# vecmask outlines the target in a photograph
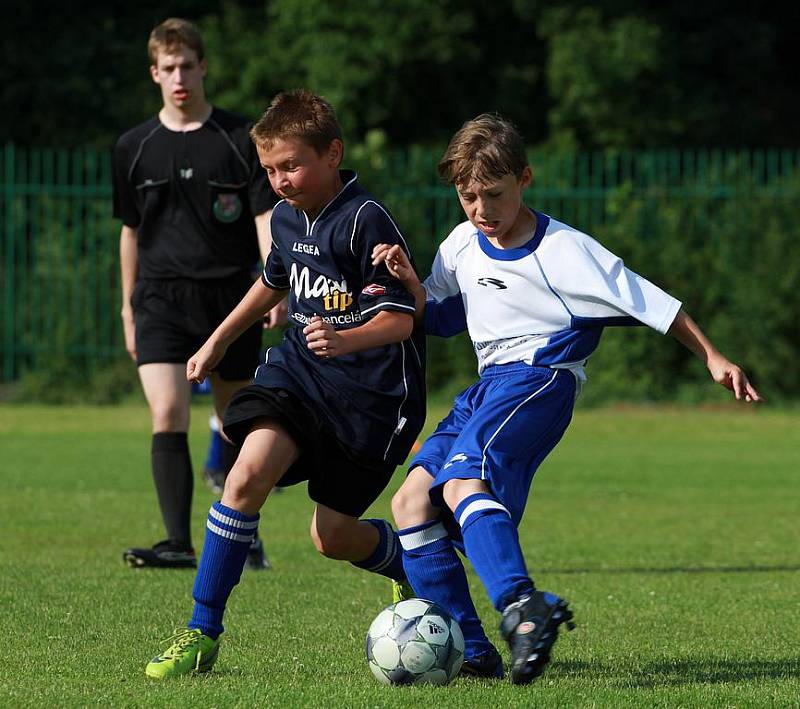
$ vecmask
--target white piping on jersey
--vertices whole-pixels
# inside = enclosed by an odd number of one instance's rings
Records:
[[[342,188],[322,209],[311,224],[309,225],[308,217],[304,211],[303,213],[306,220],[306,236],[312,236],[314,226],[328,208],[351,184],[357,180],[357,173],[345,184],[344,184]]]
[[[410,252],[407,243],[398,227],[388,212],[380,204],[373,200],[368,200],[360,206],[355,215],[353,229],[351,236],[350,243],[351,254],[355,257],[353,243],[357,226],[358,217],[362,209],[368,204],[373,204],[383,211],[396,231],[405,248],[406,253],[410,258]]]
[[[550,291],[558,300],[564,308],[569,316],[571,324],[574,319],[574,315],[570,310],[566,303],[557,291],[554,289],[546,275],[538,255],[535,252],[532,254],[544,281]]]
[[[470,516],[477,512],[489,509],[495,509],[503,511],[510,516],[509,510],[498,501],[484,498],[483,498],[470,502],[462,512],[458,520],[459,526],[463,528],[464,525]]]
[[[266,272],[264,272],[263,275],[264,280],[268,283],[270,288],[274,290],[287,290],[287,288],[276,285],[272,283],[266,275]]]
[[[382,308],[383,306],[390,305],[407,310],[411,311],[413,314],[415,311],[415,307],[400,303],[389,301],[384,301],[369,308],[360,311],[362,315],[364,315],[378,308]]]
[[[402,428],[402,417],[401,415],[402,409],[408,397],[408,384],[406,374],[406,360],[405,341],[400,343],[402,355],[402,375],[404,387],[404,396],[397,409],[397,426],[392,433],[384,453],[383,459],[385,460],[388,456],[389,450],[394,440],[395,436],[399,434]]]
[[[271,351],[272,347],[268,348],[265,353],[264,362],[256,368],[253,379],[257,378],[259,369],[263,366],[267,365],[268,364],[269,356],[269,352]]]
[[[408,338],[410,339],[406,340],[410,343],[412,350],[414,353],[417,361],[417,365],[421,367],[422,363],[421,358],[414,342],[412,338]]]
[[[129,182],[132,182],[133,178],[133,172],[144,148],[144,144],[151,138],[153,134],[164,126],[159,122],[140,142],[136,153],[131,165],[128,175]]]
[[[536,391],[515,407],[513,410],[500,425],[492,435],[484,447],[482,452],[481,471],[481,479],[486,479],[485,471],[486,459],[486,451],[500,431],[513,416],[522,406],[535,397],[552,384],[556,377],[559,370],[554,370],[550,380]]]
[[[220,125],[209,116],[207,122],[217,128],[233,151],[239,160],[248,171],[248,174],[250,171],[250,166],[240,152],[237,147],[228,134]]]

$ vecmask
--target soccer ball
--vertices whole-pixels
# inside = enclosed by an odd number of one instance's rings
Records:
[[[442,685],[447,684],[457,675],[462,666],[464,653],[464,638],[458,623],[441,607],[430,601],[422,599],[409,599],[390,605],[378,614],[370,626],[366,640],[366,653],[370,668],[377,680],[384,684],[399,684],[428,683]]]

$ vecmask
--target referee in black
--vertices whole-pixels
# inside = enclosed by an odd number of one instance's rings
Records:
[[[211,106],[206,100],[203,81],[207,70],[202,39],[196,27],[186,20],[171,18],[156,27],[149,37],[150,74],[161,90],[163,106],[157,115],[119,137],[114,153],[114,215],[121,219],[120,252],[122,284],[122,311],[126,348],[135,362],[152,417],[152,472],[167,538],[150,548],[129,548],[122,556],[131,567],[195,567],[197,563],[191,537],[190,516],[193,488],[193,474],[187,439],[192,388],[186,377],[186,363],[253,284],[252,266],[268,253],[270,245],[269,218],[275,199],[250,139],[246,119]],[[259,359],[261,325],[255,325],[229,349],[210,381],[215,411],[221,417],[232,393],[250,382]],[[251,548],[249,566],[267,568],[262,542],[258,539]],[[227,444],[231,464],[236,452]]]

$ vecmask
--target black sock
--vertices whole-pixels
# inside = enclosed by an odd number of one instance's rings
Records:
[[[169,539],[191,548],[190,514],[193,490],[193,476],[191,460],[188,445],[187,432],[162,432],[153,434],[152,438],[151,457],[152,472],[163,520]]]

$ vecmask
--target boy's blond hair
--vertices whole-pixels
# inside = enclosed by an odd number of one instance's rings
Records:
[[[292,91],[280,93],[274,97],[269,107],[250,131],[251,138],[257,146],[269,149],[276,139],[295,138],[300,139],[320,154],[328,148],[334,139],[342,140],[342,132],[333,107],[327,100],[307,90],[300,89]]]
[[[464,123],[451,140],[438,166],[439,175],[450,185],[466,185],[473,181],[488,183],[501,178],[510,173],[521,179],[524,168],[528,166],[524,141],[514,125],[496,114],[484,113]]]
[[[159,51],[170,53],[182,46],[195,51],[199,62],[204,59],[204,44],[198,28],[190,21],[179,18],[169,18],[154,28],[151,33],[148,42],[148,52],[152,65],[156,64]]]

